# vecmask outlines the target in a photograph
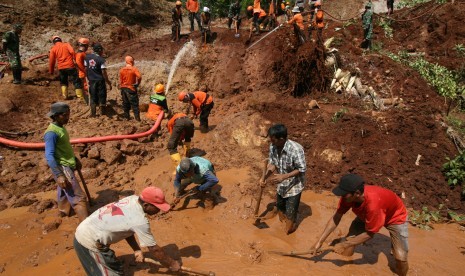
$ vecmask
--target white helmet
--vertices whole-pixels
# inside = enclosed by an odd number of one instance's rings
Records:
[[[299,7],[295,6],[292,11],[294,13],[299,13],[300,11]]]
[[[209,13],[210,11],[211,10],[207,7],[204,7],[203,10],[204,12]]]

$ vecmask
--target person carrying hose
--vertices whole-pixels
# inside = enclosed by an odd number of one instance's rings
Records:
[[[194,135],[194,123],[186,114],[182,113],[178,113],[171,117],[167,123],[167,127],[170,137],[167,146],[175,171],[181,160],[181,156],[178,152],[177,148],[180,143],[183,143],[183,157],[190,157],[191,140]]]
[[[10,65],[13,75],[13,84],[21,84],[22,76],[22,66],[19,52],[20,36],[22,32],[23,26],[20,24],[13,24],[13,30],[8,32],[4,32],[2,39],[2,48],[0,52],[4,52],[8,57]]]
[[[172,18],[172,29],[171,42],[174,42],[180,39],[180,33],[182,21],[182,11],[181,6],[182,8],[182,2],[180,1],[176,1],[175,6],[176,4],[175,8],[173,8],[171,12]]]
[[[158,116],[163,110],[168,117],[169,110],[165,93],[165,89],[163,84],[160,83],[155,85],[153,93],[150,96],[150,101],[147,113],[146,112],[146,117],[151,120],[156,121],[158,117]]]
[[[305,43],[305,39],[303,17],[299,9],[296,5],[293,9],[294,16],[291,20],[287,21],[287,24],[292,25],[294,29],[294,33],[297,39],[301,44]]]
[[[82,166],[80,161],[75,157],[73,149],[70,142],[69,134],[64,126],[68,123],[70,115],[70,108],[66,103],[58,102],[51,105],[50,112],[46,115],[54,121],[48,127],[44,134],[45,146],[45,157],[57,184],[57,201],[59,212],[64,215],[69,216],[72,207],[81,222],[88,216],[86,196],[82,190],[75,175],[75,170],[80,170]]]
[[[202,91],[198,91],[190,93],[183,91],[178,94],[178,99],[183,102],[192,104],[193,110],[194,115],[191,117],[196,118],[198,115],[200,118],[200,131],[203,133],[208,133],[209,129],[208,119],[211,111],[214,106],[214,104],[212,96]]]
[[[50,74],[54,74],[55,63],[56,63],[59,71],[59,75],[62,95],[65,100],[69,98],[68,91],[68,80],[72,80],[77,96],[84,94],[82,90],[83,86],[81,81],[78,76],[78,72],[76,68],[75,51],[69,43],[64,43],[59,36],[53,36],[52,39],[53,46],[50,51],[49,58],[49,70]]]

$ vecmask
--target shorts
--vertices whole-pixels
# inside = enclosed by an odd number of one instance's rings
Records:
[[[78,181],[75,176],[74,171],[72,168],[65,166],[60,166],[66,178],[71,185],[71,186],[64,189],[59,186],[57,188],[57,199],[58,209],[62,212],[69,214],[69,204],[73,208],[81,202],[86,202],[86,197]]]
[[[407,261],[409,248],[408,243],[408,219],[405,223],[401,224],[394,225],[390,225],[386,226],[386,228],[390,234],[392,251],[394,256],[396,260],[403,261]],[[366,231],[365,224],[362,220],[357,217],[352,223],[349,229],[349,232],[347,236],[353,236],[358,235]]]
[[[107,247],[105,251],[100,251],[96,252],[88,249],[82,245],[74,237],[74,248],[77,255],[87,275],[106,275],[111,276],[120,275],[124,275],[123,265],[122,262],[117,259],[114,251]]]

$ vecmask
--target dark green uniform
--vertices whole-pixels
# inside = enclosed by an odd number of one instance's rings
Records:
[[[22,69],[19,51],[19,46],[20,38],[18,34],[14,31],[10,31],[3,34],[2,42],[4,47],[3,51],[4,50],[8,57],[11,69],[13,70],[14,83],[21,83],[21,73]]]
[[[366,48],[371,48],[371,43],[373,27],[372,16],[373,18],[373,12],[371,9],[371,3],[366,4],[366,9],[362,16],[362,26],[364,30],[364,42],[366,46]]]

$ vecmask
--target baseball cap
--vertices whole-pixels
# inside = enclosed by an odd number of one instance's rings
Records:
[[[51,105],[50,112],[48,112],[46,116],[51,117],[55,115],[65,113],[69,111],[70,111],[70,109],[69,105],[63,102],[56,102]]]
[[[145,188],[140,195],[140,197],[144,202],[149,203],[153,205],[158,208],[164,212],[168,211],[170,209],[170,205],[166,202],[165,197],[163,191],[159,188],[151,186]]]
[[[195,165],[193,161],[191,159],[187,158],[183,158],[180,163],[179,167],[182,173],[186,173],[190,171],[191,168]]]
[[[339,183],[337,187],[336,187],[331,191],[337,196],[343,196],[349,193],[352,193],[358,190],[362,184],[366,183],[365,182],[361,176],[354,174],[347,174],[343,176],[342,176]]]

